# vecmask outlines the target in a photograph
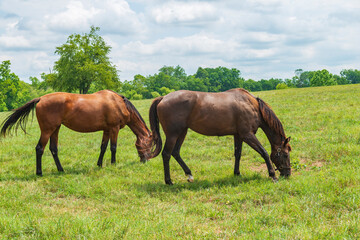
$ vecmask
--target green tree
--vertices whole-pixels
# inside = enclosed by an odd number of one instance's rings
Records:
[[[141,95],[145,98],[152,98],[152,95],[150,91],[145,87],[146,81],[146,77],[143,76],[139,74],[137,74],[136,76],[135,74],[133,81],[132,80],[133,90],[134,88],[137,92],[137,93]]]
[[[234,88],[238,88],[243,86],[244,81],[240,76],[240,71],[235,68],[229,69],[225,67],[219,67],[215,68],[198,68],[197,72],[195,75],[196,78],[202,79],[205,84],[208,88],[209,91],[212,92],[225,91]]]
[[[159,92],[158,90],[163,87],[172,88],[174,85],[172,81],[171,76],[163,72],[160,72],[160,73],[150,76],[146,78],[145,86],[150,92],[155,91]]]
[[[292,81],[291,85],[296,87],[298,88],[309,87],[310,85],[310,73],[312,73],[308,71],[304,71],[301,69],[296,69],[295,71],[295,75],[292,79]]]
[[[89,89],[93,85],[94,89],[98,90],[106,88],[109,89],[118,90],[120,85],[118,73],[115,66],[110,62],[109,55],[111,47],[106,44],[102,37],[97,34],[100,28],[92,26],[90,32],[82,35],[78,34],[73,34],[68,37],[67,42],[59,47],[57,47],[55,53],[61,57],[55,62],[54,71],[48,78],[48,84],[56,90],[69,92],[78,91],[84,94],[88,93]]]
[[[183,89],[195,91],[199,91],[206,92],[208,91],[208,88],[204,82],[203,79],[197,78],[196,78],[194,74],[193,76],[188,76],[186,80],[185,81],[186,84],[185,84]]]
[[[321,70],[310,72],[310,86],[324,86],[337,85],[337,83],[335,79],[331,73],[329,73],[326,69],[322,69],[324,70]]]
[[[263,90],[261,88],[261,84],[258,82],[251,79],[247,79],[249,80],[245,80],[243,86],[246,90],[253,91],[259,91]]]
[[[178,65],[179,66],[174,67],[170,66],[165,66],[160,69],[159,72],[168,75],[170,78],[171,86],[166,86],[169,88],[171,88],[177,90],[181,89],[184,86],[187,76],[184,69]]]
[[[145,87],[146,81],[147,81],[145,77],[139,74],[135,75],[133,80],[131,81],[124,81],[122,84],[121,89],[120,91],[129,99],[135,99],[135,97],[136,97],[138,100],[141,95],[141,99],[144,98],[152,98],[152,93]],[[135,94],[139,94],[137,95],[135,96]]]
[[[5,111],[16,108],[20,106],[28,100],[29,100],[29,85],[21,81],[17,75],[10,70],[10,65],[11,65],[10,61],[3,61],[0,65],[0,111]]]
[[[286,83],[282,82],[282,83],[277,84],[276,88],[277,90],[284,89],[288,89],[289,88]]]
[[[280,79],[270,78],[272,79],[266,80],[263,79],[259,81],[260,87],[261,85],[261,90],[264,91],[268,90],[272,90],[276,89],[277,85],[280,83],[282,83],[282,80]]]
[[[356,69],[355,70],[351,69],[345,69],[340,72],[341,77],[346,78],[348,82],[353,84],[360,83],[360,71]]]
[[[334,78],[338,85],[342,85],[349,84],[352,82],[345,77],[337,75],[333,75]]]
[[[163,87],[159,89],[159,92],[161,96],[164,96],[176,90],[172,89],[170,89],[166,87]]]

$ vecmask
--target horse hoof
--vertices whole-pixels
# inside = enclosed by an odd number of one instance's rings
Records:
[[[173,184],[171,180],[165,180],[165,183],[168,185],[173,185]]]
[[[194,182],[194,179],[192,175],[188,175],[188,177],[187,181],[191,183]]]
[[[42,173],[36,173],[37,176],[42,177],[43,176]]]
[[[272,178],[272,179],[274,183],[277,183],[278,181],[279,180],[275,177]]]

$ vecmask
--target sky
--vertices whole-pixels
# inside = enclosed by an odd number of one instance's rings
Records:
[[[111,61],[118,68],[121,81],[133,79],[134,75],[139,74],[144,76],[155,75],[162,66],[180,66],[185,69],[187,75],[195,74],[198,67],[218,67],[237,68],[245,79],[293,78],[295,69],[310,71],[325,69],[336,75],[343,69],[360,69],[360,0],[354,0],[223,0],[173,1],[155,0],[38,0],[0,0],[0,61],[11,60],[11,70],[23,80],[29,82],[29,76],[40,78],[40,74],[50,72],[59,56],[54,53],[56,48],[65,43],[69,35],[76,33],[82,34],[90,32],[90,26],[100,27],[99,33],[112,48],[110,55]]]

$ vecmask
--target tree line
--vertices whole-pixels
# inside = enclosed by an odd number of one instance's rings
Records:
[[[220,67],[214,68],[198,68],[196,73],[192,75],[187,75],[182,67],[165,66],[159,69],[159,73],[145,77],[141,75],[136,75],[132,81],[126,81],[122,83],[120,90],[125,96],[131,99],[146,99],[168,94],[169,92],[183,89],[187,90],[211,92],[225,91],[234,88],[243,88],[250,91],[262,91],[279,89],[337,85],[352,84],[360,83],[360,70],[348,69],[340,71],[340,75],[332,74],[326,69],[315,71],[304,71],[298,68],[295,72],[295,76],[290,79],[286,79],[272,78],[267,80],[263,79],[258,81],[242,78],[240,70],[233,68]]]
[[[262,91],[278,89],[336,85],[360,83],[360,71],[356,69],[345,69],[341,71],[340,75],[332,74],[326,69],[315,71],[305,71],[301,69],[295,70],[294,75],[291,79],[284,79],[274,78],[257,81],[241,77],[241,71],[235,68],[228,68],[220,66],[215,68],[198,68],[195,74],[189,76],[181,66],[163,66],[158,73],[149,76],[135,75],[133,80],[120,81],[119,72],[111,62],[109,56],[111,48],[97,32],[101,29],[91,26],[90,33],[80,34],[73,34],[68,37],[67,42],[56,48],[55,52],[59,57],[50,73],[42,73],[39,81],[38,77],[30,77],[30,84],[20,80],[18,76],[10,70],[11,61],[3,61],[0,65],[0,111],[5,111],[17,108],[26,102],[36,97],[55,91],[77,92],[82,94],[91,93],[104,89],[110,89],[120,93],[131,99],[148,99],[165,95],[173,91],[184,89],[196,91],[215,92],[224,91],[234,88],[242,88],[252,91]]]
[[[352,84],[360,83],[360,71],[356,69],[345,69],[340,72],[340,75],[332,74],[326,69],[314,71],[303,71],[301,68],[296,70],[294,76],[290,79],[285,79],[273,78],[266,80],[264,79],[257,81],[250,79],[245,80],[241,75],[240,70],[233,68],[220,67],[214,68],[205,68],[199,67],[194,75],[187,75],[182,67],[178,66],[164,66],[156,74],[147,76],[135,75],[133,80],[121,82],[117,79],[112,84],[106,85],[96,82],[91,82],[86,93],[92,93],[104,89],[110,89],[120,93],[132,100],[147,99],[165,95],[173,91],[185,89],[186,90],[213,92],[225,91],[234,88],[242,88],[252,91],[263,91],[279,89],[337,85]],[[58,87],[59,83],[55,76],[55,73],[45,74],[41,74],[41,80],[35,77],[30,77],[30,84],[20,80],[18,76],[9,69],[11,65],[10,61],[3,61],[0,65],[0,111],[5,111],[17,108],[33,98],[49,93],[57,91],[77,92],[84,93],[78,86],[77,80],[68,81],[74,85],[66,89]],[[68,79],[77,79],[69,74]]]

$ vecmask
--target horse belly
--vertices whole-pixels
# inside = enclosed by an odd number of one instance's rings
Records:
[[[98,131],[105,130],[109,127],[108,126],[105,115],[100,109],[98,109],[77,108],[72,111],[66,114],[66,117],[63,119],[62,124],[67,127],[75,131],[82,132],[93,132]]]
[[[209,136],[219,136],[232,135],[236,134],[236,124],[233,118],[231,117],[226,119],[224,118],[204,118],[194,121],[189,124],[189,128],[198,133]]]
[[[67,127],[75,131],[82,132],[93,132],[97,131],[104,130],[103,124],[102,121],[97,118],[92,116],[93,117],[80,116],[82,117],[70,118],[69,118],[63,121],[62,124]]]

